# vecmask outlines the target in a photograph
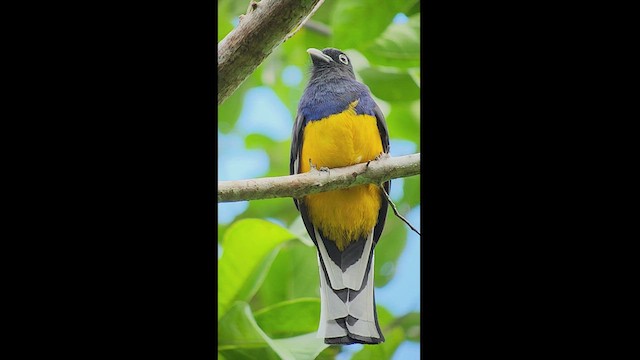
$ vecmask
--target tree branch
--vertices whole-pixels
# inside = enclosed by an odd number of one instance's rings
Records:
[[[286,197],[298,198],[310,194],[346,188],[366,184],[380,184],[391,179],[412,176],[420,174],[420,153],[409,155],[382,159],[341,168],[335,168],[327,171],[319,170],[313,170],[307,173],[287,176],[231,181],[218,181],[218,202],[229,202]]]
[[[237,27],[218,43],[218,105],[222,104],[263,61],[277,46],[293,34],[313,10],[322,0],[263,0],[257,3],[252,1],[247,12],[241,19]]]

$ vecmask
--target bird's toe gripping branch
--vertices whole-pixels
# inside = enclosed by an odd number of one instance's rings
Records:
[[[368,168],[371,161],[377,161],[386,159],[390,158],[390,155],[387,153],[381,152],[381,153],[377,155],[374,159],[375,160],[369,160],[366,165],[367,169]]]
[[[318,171],[325,172],[330,174],[330,169],[327,167],[321,167],[318,169],[316,165],[312,163],[312,160],[310,159],[309,158],[310,172]]]

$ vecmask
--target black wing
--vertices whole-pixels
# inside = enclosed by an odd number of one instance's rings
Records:
[[[304,117],[299,113],[298,113],[295,120],[292,132],[292,139],[290,153],[290,175],[298,174],[300,170],[300,159],[303,142],[304,125]],[[303,222],[312,240],[317,246],[317,242],[314,229],[312,225],[306,208],[303,203],[299,203],[297,199],[293,198],[294,203],[297,209],[300,211]]]
[[[384,153],[389,153],[390,146],[389,143],[389,137],[388,130],[384,115],[378,105],[376,103],[374,110],[374,114],[377,120],[377,124],[379,131],[382,143]],[[380,237],[385,224],[388,205],[386,197],[382,193],[381,207],[379,211],[378,220],[374,229],[374,244],[376,244]],[[383,187],[388,195],[390,192],[390,181],[383,183]]]
[[[295,120],[292,132],[292,138],[290,154],[290,175],[299,173],[300,169],[300,155],[302,147],[303,137],[304,119],[302,115],[298,113]],[[298,201],[294,197],[294,204],[299,211]]]
[[[389,139],[388,130],[384,115],[378,105],[376,103],[374,110],[374,114],[377,120],[377,124],[379,131],[382,143],[383,149],[385,153],[389,153]]]

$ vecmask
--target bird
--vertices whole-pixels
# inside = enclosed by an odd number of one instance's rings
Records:
[[[385,224],[388,204],[380,186],[375,184],[367,184],[349,188],[313,194],[293,199],[309,235],[316,247],[320,278],[320,321],[317,334],[327,344],[381,344],[385,339],[378,323],[374,292],[374,249],[380,238]],[[347,54],[336,48],[315,49],[310,47],[307,51],[312,60],[310,78],[299,103],[293,128],[290,158],[290,175],[347,166],[376,160],[389,153],[389,136],[384,114],[374,100],[368,87],[356,79],[352,64]],[[388,195],[390,188],[390,180],[381,184]]]

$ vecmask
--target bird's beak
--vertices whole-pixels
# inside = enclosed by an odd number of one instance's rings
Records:
[[[317,59],[322,60],[328,63],[333,61],[333,59],[329,56],[325,54],[321,51],[317,49],[313,48],[306,49],[308,50],[306,51],[311,55],[312,59]]]

